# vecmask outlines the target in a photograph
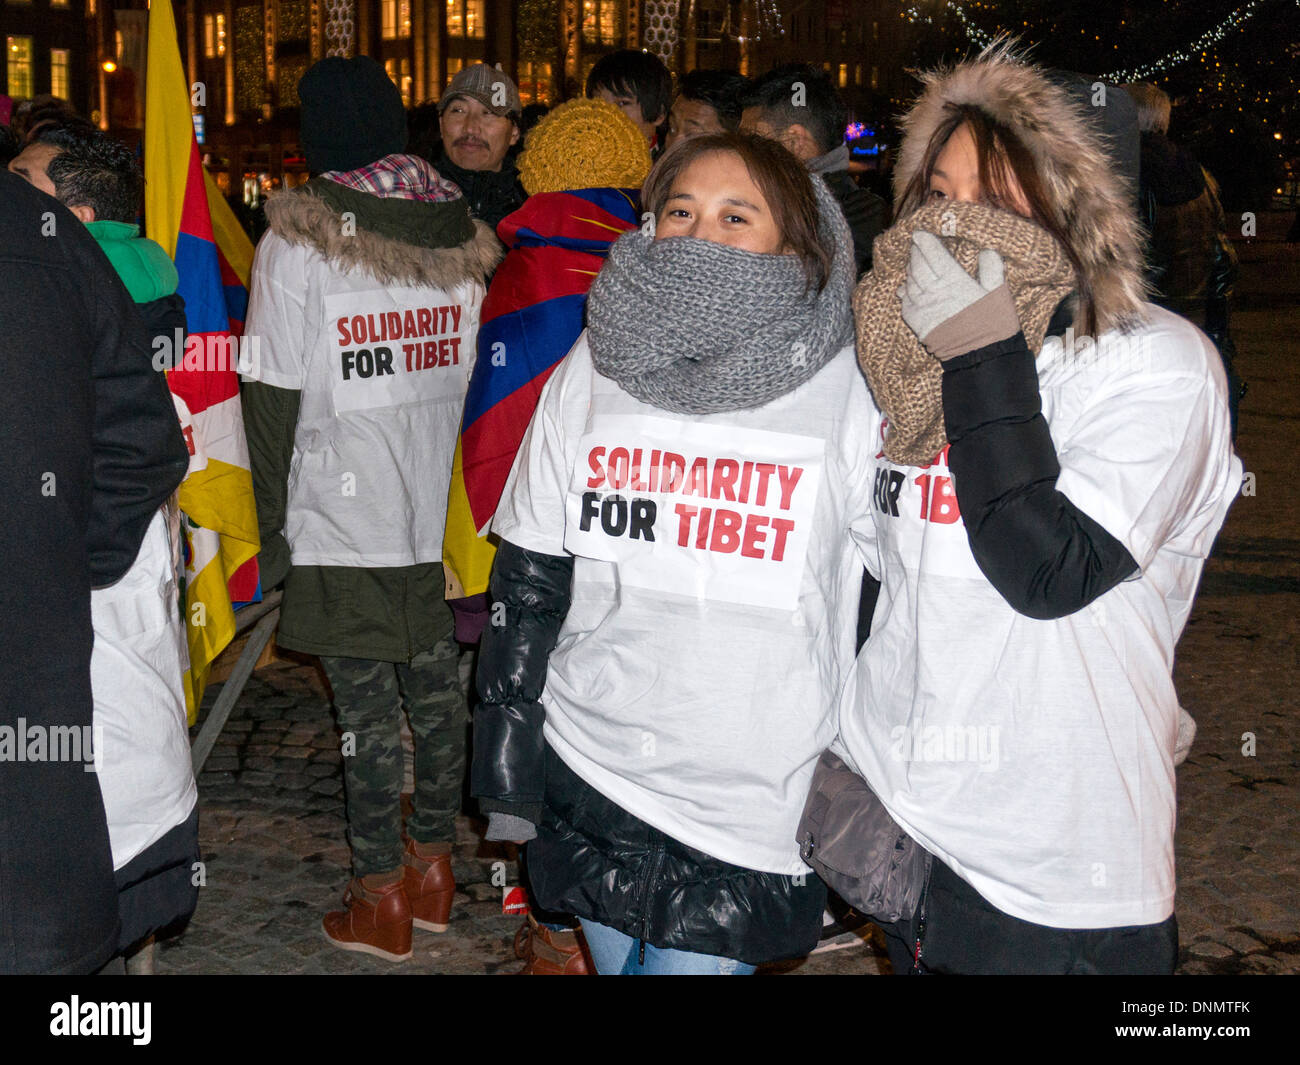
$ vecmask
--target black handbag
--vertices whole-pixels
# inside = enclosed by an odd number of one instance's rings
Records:
[[[887,924],[909,919],[915,912],[931,870],[932,856],[900,827],[865,781],[828,749],[819,760],[796,834],[802,857],[834,892],[878,923]]]

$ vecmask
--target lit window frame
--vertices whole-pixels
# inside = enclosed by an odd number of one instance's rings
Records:
[[[620,42],[622,0],[582,0],[582,10],[581,29],[584,43],[598,46],[609,47],[617,46]]]
[[[459,40],[480,40],[484,38],[484,27],[486,14],[484,0],[446,0],[444,10],[446,33],[451,38]]]
[[[50,94],[61,99],[70,100],[71,91],[72,51],[67,48],[50,48]]]
[[[6,53],[7,95],[16,98],[30,98],[35,95],[34,74],[35,45],[33,37],[28,35],[6,35]],[[17,52],[25,41],[26,59],[15,59],[13,54]]]

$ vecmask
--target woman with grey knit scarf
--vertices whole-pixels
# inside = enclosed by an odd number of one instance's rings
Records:
[[[845,531],[854,515],[869,514],[870,400],[853,356],[849,301],[854,273],[850,233],[828,189],[779,144],[726,133],[682,142],[662,157],[643,189],[644,226],[619,238],[589,294],[587,330],[547,384],[491,528],[502,540],[490,586],[498,623],[487,628],[481,654],[472,787],[491,819],[488,838],[527,841],[530,878],[540,905],[579,916],[596,969],[602,973],[750,973],[759,963],[807,954],[818,941],[826,892],[797,852],[795,831],[815,763],[837,730],[830,710],[853,658],[860,558]]]

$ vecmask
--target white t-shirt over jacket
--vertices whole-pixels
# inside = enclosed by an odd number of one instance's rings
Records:
[[[1231,450],[1225,379],[1218,353],[1199,330],[1175,315],[1148,305],[1146,325],[1127,335],[1114,332],[1069,351],[1059,338],[1049,338],[1037,360],[1043,410],[1061,467],[1057,488],[1127,548],[1140,571],[1071,616],[1039,621],[1016,613],[983,576],[971,553],[944,453],[925,468],[897,466],[877,451],[872,461],[874,522],[855,524],[873,573],[883,581],[871,632],[840,703],[840,746],[903,827],[1000,910],[1026,921],[1058,928],[1117,927],[1161,922],[1173,912],[1177,699],[1172,680],[1174,654],[1208,553],[1242,482],[1242,466]]]

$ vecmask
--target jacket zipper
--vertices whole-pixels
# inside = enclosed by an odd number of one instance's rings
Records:
[[[646,878],[643,885],[640,902],[642,915],[641,924],[641,933],[638,946],[638,965],[643,966],[645,958],[645,940],[649,930],[650,915],[647,903],[649,897],[651,886],[657,875],[665,853],[665,845],[661,839],[655,845]]]
[[[922,967],[923,945],[926,929],[926,922],[928,898],[929,876],[923,887],[919,905],[919,912],[916,930],[912,973],[919,973],[924,971]]]

